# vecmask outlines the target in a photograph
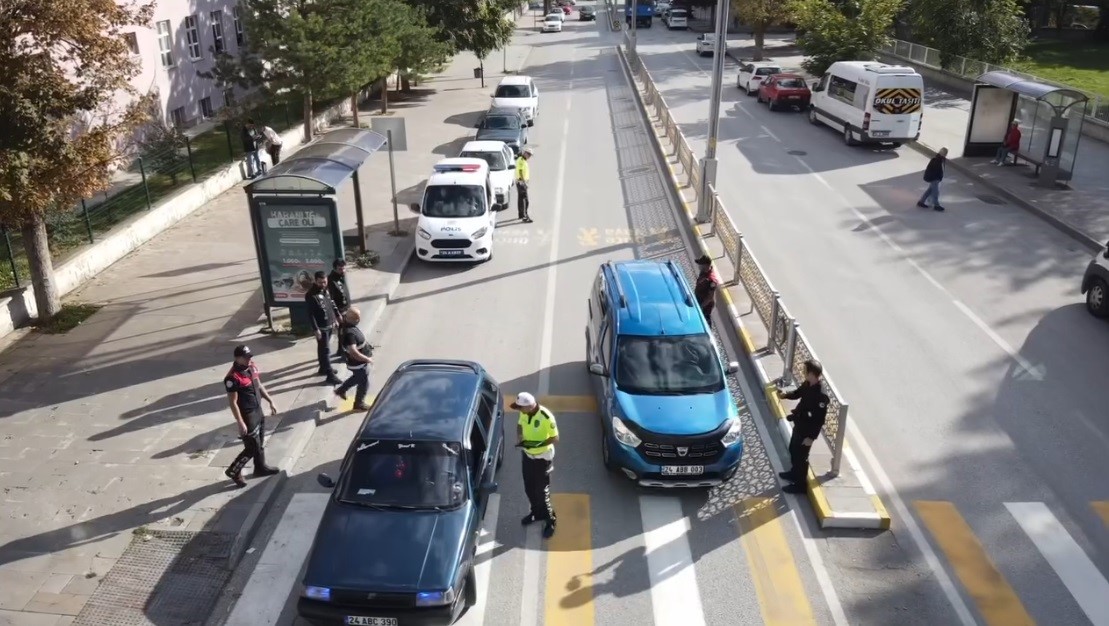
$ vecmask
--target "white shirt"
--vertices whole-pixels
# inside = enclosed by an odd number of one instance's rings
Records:
[[[279,136],[271,127],[265,126],[262,131],[263,136],[268,143],[275,146],[279,146],[282,145],[282,141]]]

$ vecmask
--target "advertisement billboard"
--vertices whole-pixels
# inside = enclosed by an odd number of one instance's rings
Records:
[[[303,304],[306,292],[312,286],[314,272],[319,271],[330,272],[334,259],[343,258],[342,233],[338,222],[337,207],[334,198],[318,197],[266,197],[254,196],[251,207],[259,263],[267,304],[273,306],[287,306],[291,304]]]

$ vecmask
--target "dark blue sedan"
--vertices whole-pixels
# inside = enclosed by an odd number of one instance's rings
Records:
[[[346,454],[337,481],[321,473],[319,483],[334,490],[314,540],[297,613],[314,624],[340,624],[366,626],[403,626],[452,624],[477,599],[474,564],[478,536],[490,494],[496,490],[495,476],[504,457],[504,401],[498,385],[479,364],[465,361],[416,360],[403,363],[387,381]]]

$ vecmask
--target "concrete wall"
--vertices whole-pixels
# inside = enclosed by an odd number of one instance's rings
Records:
[[[955,94],[968,99],[972,98],[974,82],[954,73],[921,64],[900,56],[879,52],[877,56],[878,60],[889,63],[913,67],[924,77],[927,82],[938,85]],[[1101,142],[1109,143],[1109,124],[1087,117],[1083,124],[1082,135]]]
[[[236,162],[203,180],[160,202],[151,209],[118,228],[105,238],[86,248],[54,268],[60,296],[65,296],[94,276],[224,192],[236,186],[244,180],[240,162]],[[37,313],[33,291],[29,285],[0,294],[0,339],[31,320]],[[351,114],[349,98],[313,118],[316,132],[324,130],[332,119]],[[303,123],[281,134],[286,155],[303,145]]]

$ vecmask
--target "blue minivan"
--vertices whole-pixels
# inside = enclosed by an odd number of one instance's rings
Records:
[[[602,456],[607,469],[619,471],[643,487],[712,487],[730,479],[736,472],[743,453],[743,430],[737,406],[728,388],[726,376],[739,370],[738,362],[724,363],[682,269],[673,261],[661,262],[637,260],[602,264],[589,297],[586,336],[588,370],[595,377],[602,431]]]

